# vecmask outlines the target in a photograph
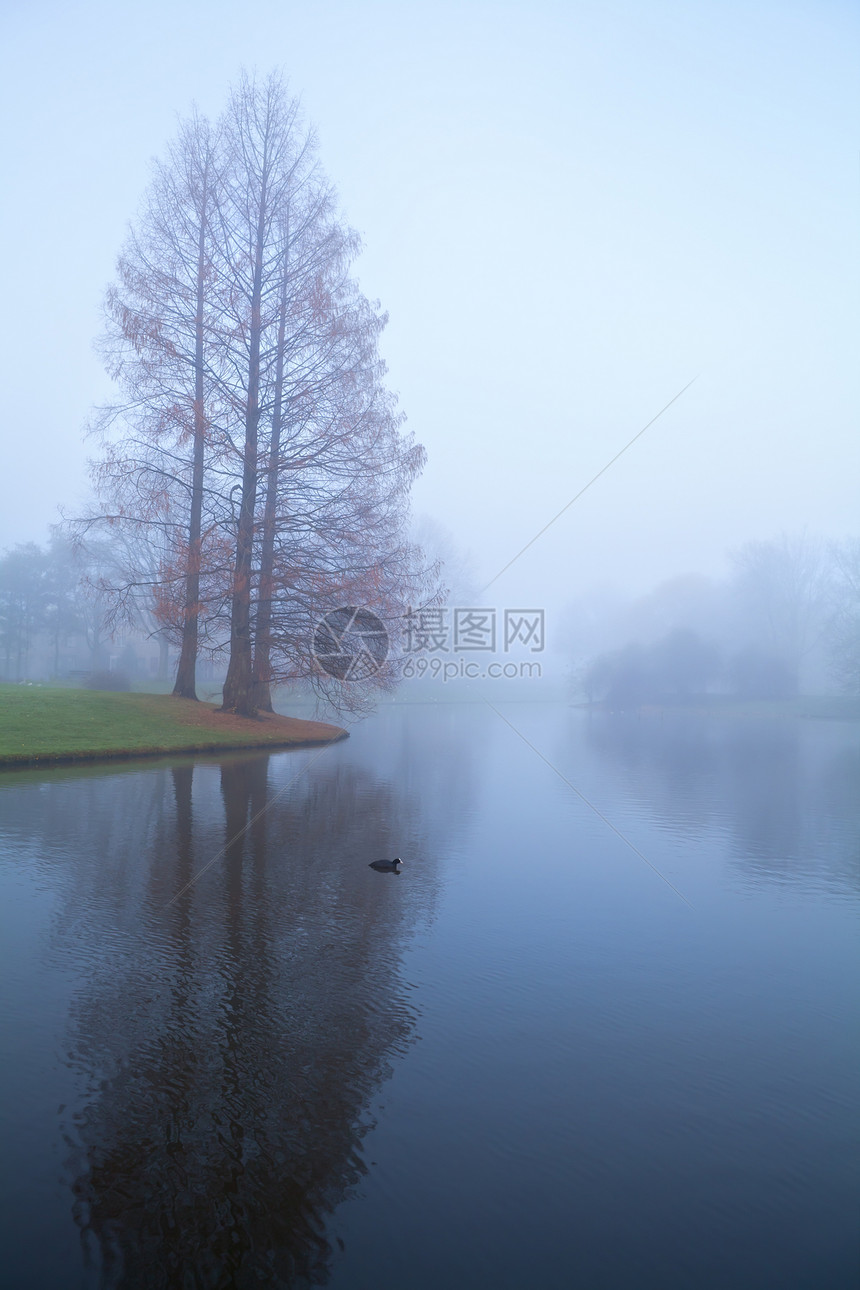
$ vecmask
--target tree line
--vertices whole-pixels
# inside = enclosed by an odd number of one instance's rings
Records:
[[[622,642],[592,654],[579,668],[578,687],[589,701],[600,700],[619,708],[700,696],[708,692],[727,693],[746,699],[784,699],[812,689],[837,689],[849,695],[860,695],[860,539],[828,544],[803,534],[747,543],[734,553],[732,576],[722,584],[701,578],[680,578],[665,584],[623,614],[614,634]]]
[[[121,546],[93,540],[84,545],[70,541],[57,525],[46,547],[31,542],[16,546],[0,556],[0,678],[6,681],[19,681],[75,678],[95,688],[127,688],[132,674],[141,671],[141,645],[148,640],[155,647],[149,651],[152,678],[165,682],[169,673],[171,646],[170,636],[145,600],[138,602],[133,618],[127,611],[119,623],[116,604],[103,588],[106,581],[121,576]]]
[[[345,605],[369,605],[385,623],[396,624],[407,604],[419,602],[430,578],[407,534],[409,491],[424,462],[424,449],[406,434],[377,347],[387,316],[362,294],[351,272],[360,241],[339,216],[335,194],[320,165],[316,138],[277,74],[261,82],[244,76],[215,123],[196,112],[183,122],[165,158],[159,161],[108,291],[102,353],[120,394],[94,421],[102,445],[92,471],[98,505],[76,526],[80,540],[107,533],[115,556],[100,585],[120,615],[148,608],[180,650],[174,694],[196,699],[196,665],[202,649],[227,655],[223,709],[245,715],[271,709],[271,684],[300,677],[326,687],[310,648],[315,625],[328,610]]]

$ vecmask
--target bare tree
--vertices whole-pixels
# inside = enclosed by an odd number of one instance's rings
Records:
[[[238,374],[231,399],[242,429],[241,470],[230,627],[230,662],[224,689],[224,708],[249,715],[271,707],[270,682],[298,676],[317,677],[309,647],[316,621],[327,609],[346,603],[372,603],[380,614],[398,610],[410,580],[418,577],[413,548],[405,540],[409,488],[424,461],[424,452],[401,433],[402,420],[383,384],[385,370],[376,348],[386,317],[363,297],[349,273],[359,239],[339,221],[332,191],[318,164],[314,134],[305,128],[279,77],[260,84],[244,79],[232,100],[222,132],[230,142],[232,171],[226,184],[221,226],[223,261],[231,267],[233,312],[224,332],[234,338],[230,369]]]
[[[106,307],[108,326],[102,345],[106,363],[125,396],[121,402],[103,410],[98,425],[107,438],[106,448],[93,473],[102,504],[99,519],[134,535],[133,547],[148,554],[139,571],[128,561],[125,591],[137,591],[149,581],[165,590],[152,608],[175,610],[181,587],[180,656],[174,694],[196,698],[195,673],[201,619],[201,574],[203,562],[206,454],[217,434],[217,366],[220,359],[218,285],[212,263],[213,222],[218,196],[217,138],[206,121],[195,113],[181,128],[165,162],[157,163],[139,223],[131,232],[118,263],[117,281],[108,292]],[[119,426],[119,438],[110,440],[110,433]],[[175,617],[164,626],[176,627]],[[123,585],[114,589],[121,598]]]
[[[304,258],[314,290],[301,293],[302,316],[294,316],[287,379],[277,385],[286,414],[283,427],[274,419],[261,530],[261,571],[254,664],[257,706],[270,707],[269,682],[289,678],[320,679],[307,646],[317,621],[328,610],[349,604],[370,606],[385,622],[399,619],[408,603],[417,603],[425,589],[415,546],[407,538],[409,488],[424,462],[424,451],[402,433],[402,418],[382,383],[385,370],[377,354],[377,341],[386,319],[360,295],[347,273],[354,244],[335,228],[320,237]]]
[[[830,626],[830,649],[832,670],[841,688],[849,694],[860,695],[860,540],[853,539],[834,546],[831,550],[835,573],[834,610]]]
[[[318,164],[315,139],[277,74],[261,82],[243,76],[216,128],[194,116],[155,175],[140,221],[119,262],[118,282],[109,295],[106,357],[125,397],[99,420],[107,443],[94,472],[101,503],[96,520],[135,534],[128,548],[150,554],[127,562],[111,593],[118,599],[149,595],[156,618],[182,644],[175,693],[195,697],[194,667],[201,642],[230,651],[222,707],[247,716],[271,706],[270,683],[288,676],[315,676],[310,649],[315,617],[352,596],[396,616],[421,582],[415,547],[406,538],[409,489],[424,460],[423,450],[404,435],[376,348],[386,317],[363,297],[349,273],[359,240],[339,219],[333,192]]]
[[[735,555],[735,588],[749,623],[773,656],[782,660],[796,679],[803,661],[825,634],[831,598],[830,573],[826,552],[821,542],[804,533],[795,535],[784,534],[775,541],[746,543]]]
[[[283,240],[289,225],[289,200],[292,188],[308,181],[308,170],[313,170],[313,137],[299,131],[298,104],[288,99],[280,78],[272,75],[263,85],[244,77],[231,99],[224,122],[230,160],[220,212],[220,258],[229,287],[226,297],[230,323],[233,409],[240,418],[242,440],[238,445],[241,467],[230,624],[230,656],[223,697],[224,709],[246,715],[254,714],[252,623],[252,582],[256,511],[260,478],[259,426],[272,348],[275,352],[275,379],[277,383],[277,339],[273,348],[268,337],[273,326],[278,330],[289,252]]]

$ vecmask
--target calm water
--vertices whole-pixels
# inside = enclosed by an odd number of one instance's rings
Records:
[[[857,1290],[860,1198],[857,1005],[860,956],[860,727],[845,723],[590,717],[571,709],[511,704],[504,711],[521,733],[642,853],[640,857],[493,712],[478,705],[390,707],[332,750],[0,776],[0,915],[3,921],[2,1281],[13,1288],[332,1286],[338,1290],[686,1288]],[[400,877],[370,871],[368,861],[400,853],[407,863]]]

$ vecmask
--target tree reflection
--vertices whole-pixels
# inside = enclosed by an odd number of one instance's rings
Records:
[[[659,822],[674,833],[695,839],[711,827],[729,828],[739,866],[753,879],[860,887],[860,865],[856,840],[860,824],[860,752],[852,728],[788,720],[704,718],[689,714],[634,716],[595,715],[586,722],[586,746],[621,769],[627,794],[652,812]]]
[[[360,1141],[370,1123],[368,1105],[396,1053],[409,1043],[416,1018],[397,967],[410,925],[425,914],[433,885],[381,882],[366,864],[390,850],[390,836],[420,833],[414,809],[385,782],[346,764],[316,767],[302,787],[272,800],[268,755],[224,759],[214,784],[214,768],[179,764],[147,782],[158,802],[125,794],[127,835],[141,834],[136,881],[129,881],[130,851],[106,859],[100,893],[76,899],[75,931],[89,964],[88,978],[73,1007],[69,1063],[86,1077],[91,1092],[71,1129],[76,1220],[104,1285],[128,1287],[295,1285],[324,1283],[331,1253],[326,1236],[326,1218],[364,1171]],[[219,791],[223,810],[222,855],[196,883],[189,880],[219,848],[210,826]],[[122,905],[125,932],[119,945],[105,938],[105,907]],[[141,822],[155,814],[161,819],[153,838]]]

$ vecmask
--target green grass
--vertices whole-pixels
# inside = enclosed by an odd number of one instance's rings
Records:
[[[285,747],[327,742],[343,732],[328,724],[283,717],[268,717],[253,721],[216,713],[214,706],[160,695],[118,693],[0,684],[0,765],[119,756],[151,755],[165,752],[204,751],[250,747]]]

